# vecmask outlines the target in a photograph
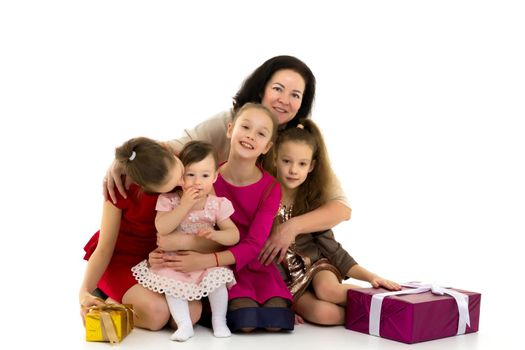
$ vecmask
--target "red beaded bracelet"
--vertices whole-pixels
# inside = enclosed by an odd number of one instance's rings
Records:
[[[215,252],[213,252],[214,256],[215,256],[216,266],[219,267],[219,263],[217,253]]]

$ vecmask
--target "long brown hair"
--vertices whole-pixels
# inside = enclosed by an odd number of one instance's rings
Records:
[[[138,185],[142,187],[145,192],[151,192],[149,187],[162,184],[166,181],[170,169],[176,162],[174,156],[168,148],[156,141],[145,137],[137,137],[129,140],[115,150],[115,158],[123,167],[125,171]]]
[[[315,123],[310,119],[304,119],[299,122],[297,127],[287,129],[279,133],[274,149],[274,159],[276,159],[281,145],[286,142],[292,141],[307,144],[312,150],[312,155],[313,169],[308,175],[305,181],[298,187],[292,212],[293,216],[300,215],[312,211],[325,204],[328,200],[328,194],[334,183],[335,177],[330,162],[327,150],[321,132]],[[272,174],[277,177],[275,166],[273,166]]]

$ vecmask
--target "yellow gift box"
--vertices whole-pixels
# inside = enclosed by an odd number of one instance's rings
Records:
[[[130,333],[134,326],[133,323],[133,312],[132,305],[128,304],[106,304],[102,306],[94,306],[90,307],[85,318],[86,341],[108,341],[111,343],[119,343],[126,335]]]

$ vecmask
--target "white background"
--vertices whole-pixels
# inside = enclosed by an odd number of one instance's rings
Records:
[[[336,236],[361,265],[396,281],[422,280],[483,293],[480,330],[473,348],[516,347],[523,322],[523,301],[522,245],[516,242],[524,234],[525,164],[524,160],[525,74],[525,11],[520,1],[262,1],[198,1],[188,2],[154,1],[4,1],[0,6],[0,181],[2,185],[2,315],[0,325],[13,334],[13,340],[63,344],[58,327],[75,336],[65,339],[83,344],[77,337],[82,327],[77,314],[77,291],[84,267],[82,246],[99,226],[102,199],[100,182],[113,156],[114,148],[130,137],[147,136],[163,140],[177,137],[187,128],[231,106],[231,100],[244,78],[267,59],[280,54],[296,55],[310,66],[317,78],[317,95],[312,116],[324,132],[333,164],[353,204],[352,219],[335,228]]]

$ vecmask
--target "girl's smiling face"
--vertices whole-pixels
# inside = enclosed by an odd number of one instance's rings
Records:
[[[273,135],[273,121],[263,110],[255,108],[249,108],[242,112],[235,120],[233,126],[231,123],[228,127],[227,135],[231,140],[231,148],[238,156],[249,158],[257,158],[260,154],[264,154],[271,148],[272,144],[271,140]]]

